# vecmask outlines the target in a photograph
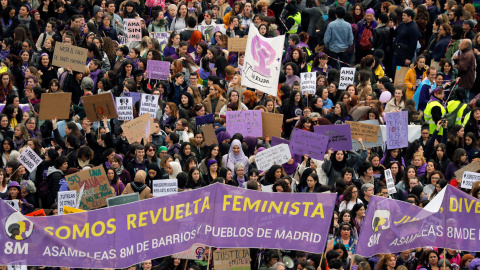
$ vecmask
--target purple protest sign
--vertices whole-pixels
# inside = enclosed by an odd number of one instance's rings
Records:
[[[207,114],[207,115],[195,117],[196,125],[199,126],[212,123],[214,122],[214,118],[213,114]]]
[[[312,158],[320,160],[323,160],[327,148],[329,137],[319,134],[295,128],[292,133],[291,137],[290,146],[291,153],[302,155],[308,154]]]
[[[305,193],[301,195],[292,193],[265,193],[219,184],[214,184],[204,188],[87,212],[59,216],[39,217],[25,217],[4,202],[0,202],[0,242],[3,246],[0,250],[0,266],[19,260],[25,260],[25,265],[59,266],[77,268],[88,268],[94,265],[98,268],[125,268],[145,260],[166,256],[187,250],[195,243],[224,248],[248,247],[299,250],[315,253],[323,253],[335,205],[336,194]]]
[[[314,132],[323,135],[328,136],[329,138],[327,149],[332,149],[333,151],[346,150],[352,150],[352,141],[351,134],[350,125],[323,125],[314,127]]]
[[[133,105],[134,107],[136,103],[136,102],[140,100],[141,98],[141,93],[135,92],[124,91],[123,94],[124,97],[132,97]]]
[[[467,250],[471,252],[480,251],[479,233],[480,225],[480,200],[471,196],[448,184],[424,209],[408,203],[396,200],[373,196],[369,203],[367,212],[357,244],[356,253],[363,256],[372,256],[379,253],[395,253],[414,248],[431,246],[439,248],[448,248],[458,250]]]
[[[262,115],[260,110],[249,110],[247,111],[226,111],[226,117],[227,131],[231,134],[239,133],[244,136],[263,137],[262,120]]]
[[[147,60],[147,68],[146,73],[147,73],[146,77],[152,79],[164,80],[168,80],[168,75],[170,71],[170,63],[166,61],[151,60]]]
[[[280,138],[273,136],[270,143],[272,147],[283,143],[289,145],[290,143],[291,142],[282,138]],[[295,161],[295,162],[300,163],[302,162],[302,155],[291,153]]]
[[[389,149],[396,149],[401,148],[408,147],[408,111],[403,111],[399,112],[386,113],[385,116],[386,123],[387,147]]]

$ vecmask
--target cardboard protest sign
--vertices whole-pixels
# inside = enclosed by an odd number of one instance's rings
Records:
[[[384,140],[383,138],[387,136],[382,134],[382,132],[379,132],[378,134],[377,141],[375,142],[367,142],[363,141],[363,145],[367,148],[370,148],[382,146],[384,145]],[[384,126],[385,125],[381,126],[379,124],[378,120],[367,120],[363,121],[358,121],[361,123],[376,125],[377,125],[381,127],[380,128],[381,131]],[[352,138],[352,150],[357,150],[362,149],[362,147],[358,141]]]
[[[338,90],[346,90],[347,86],[351,84],[354,84],[356,68],[342,67],[340,73],[340,78]]]
[[[409,67],[401,66],[397,66],[396,69],[394,81],[394,85],[400,85],[404,84],[404,80],[407,73],[409,69]]]
[[[100,121],[105,115],[109,119],[118,118],[118,116],[114,102],[113,95],[110,91],[110,93],[106,93],[88,96],[81,97],[88,120],[93,121],[91,122]]]
[[[40,216],[46,216],[45,211],[44,209],[39,209],[39,210],[32,212],[24,216],[29,216],[33,217]]]
[[[461,182],[463,178],[464,172],[467,171],[472,172],[476,172],[480,170],[480,163],[478,162],[473,162],[461,168],[454,173],[455,175],[455,180],[456,178],[457,182]]]
[[[65,205],[63,209],[63,213],[64,215],[78,213],[85,212],[87,211],[75,208]]]
[[[366,124],[360,122],[356,122],[346,121],[345,123],[350,125],[351,131],[351,135],[352,139],[358,140],[360,137],[363,141],[372,142],[376,142],[378,138],[378,135],[380,127],[376,125]]]
[[[271,166],[276,165],[281,165],[289,161],[292,156],[290,152],[289,145],[287,144],[280,144],[267,149],[260,152],[255,155],[255,160],[258,169],[264,171],[270,169]]]
[[[134,193],[118,196],[112,197],[107,199],[107,206],[109,207],[126,204],[139,201],[139,193],[136,192]]]
[[[205,245],[199,244],[194,244],[187,250],[182,252],[176,253],[172,255],[173,258],[177,258],[191,260],[201,260],[203,257],[204,252],[205,254]]]
[[[28,146],[17,158],[17,159],[30,173],[34,170],[42,163],[42,159]]]
[[[476,173],[468,171],[465,171],[462,177],[461,186],[461,188],[470,189],[472,189],[473,183],[477,181],[480,181],[480,173]]]
[[[130,97],[116,97],[116,103],[118,118],[119,121],[126,121],[133,120],[133,99]]]
[[[343,125],[328,125],[314,126],[314,132],[320,134],[324,135],[329,137],[329,141],[328,144],[327,149],[332,149],[333,151],[346,150],[352,150],[352,140],[350,128],[350,125],[345,124]]]
[[[228,270],[239,269],[246,270],[250,269],[250,260],[251,262],[250,253],[250,249],[246,248],[233,248],[231,249],[225,249],[215,250],[213,254],[214,264],[215,270]]]
[[[16,200],[4,200],[6,203],[17,211],[21,211],[19,209],[19,202]]]
[[[39,116],[39,120],[51,120],[56,118],[59,119],[69,119],[70,108],[72,92],[67,93],[43,93],[41,97],[40,109]]]
[[[152,183],[152,192],[154,197],[159,197],[171,194],[174,194],[178,192],[178,180],[176,179],[163,179],[161,180],[153,180]]]
[[[157,95],[146,94],[142,94],[141,99],[140,110],[139,115],[141,115],[149,113],[151,118],[155,118],[156,116],[157,109],[159,96]]]
[[[127,37],[129,42],[134,41],[141,41],[142,37],[141,28],[141,20],[129,19],[125,20],[124,19],[124,24],[125,32],[127,33]]]
[[[385,113],[385,117],[386,122],[387,148],[390,149],[396,149],[401,148],[408,147],[408,111],[402,111],[398,112]]]
[[[247,43],[247,38],[230,38],[229,36],[228,41],[228,51],[231,52],[245,52],[246,47]]]
[[[124,91],[122,95],[124,97],[131,97],[132,99],[132,105],[135,105],[137,101],[139,101],[141,98],[141,93],[137,92],[134,92]]]
[[[272,138],[273,136],[277,137],[281,137],[283,121],[283,114],[270,113],[262,112],[262,120],[263,138],[268,137]]]
[[[131,144],[142,138],[146,141],[150,134],[154,132],[153,124],[153,120],[151,118],[149,113],[143,115],[125,123],[121,125],[123,131],[124,131],[128,141]]]
[[[152,60],[148,60],[147,63],[146,77],[151,79],[164,80],[168,80],[168,76],[170,71],[170,62],[166,61]]]
[[[102,207],[106,205],[106,199],[114,196],[114,193],[110,186],[104,169],[102,165],[90,169],[82,171],[77,173],[65,176],[68,186],[71,191],[76,191],[80,190],[81,186],[85,185],[84,193],[81,199],[80,208],[84,210],[89,210],[98,208]]]
[[[306,93],[310,94],[315,95],[316,91],[316,73],[314,72],[306,72],[304,73],[300,73],[301,83],[301,94],[303,95]]]
[[[384,170],[388,192],[389,194],[393,194],[397,192],[391,170],[389,169],[385,169],[387,170]]]
[[[244,136],[263,137],[262,120],[262,115],[260,110],[249,110],[247,111],[226,111],[226,117],[227,131],[231,134],[239,133]]]
[[[76,206],[77,191],[63,191],[62,192],[58,192],[57,197],[58,211],[58,215],[63,215],[64,209],[65,206],[69,206],[73,208]]]
[[[212,124],[210,124],[208,125],[202,126],[202,130],[204,134],[205,144],[208,146],[212,145],[213,143],[218,144],[219,144],[218,140],[217,138]]]
[[[292,133],[291,138],[290,145],[290,149],[292,154],[304,155],[307,154],[312,158],[320,160],[323,160],[327,148],[329,137],[319,134],[295,128]]]
[[[281,68],[281,62],[283,51],[283,46],[285,38],[285,35],[281,35],[273,38],[266,38],[260,35],[257,28],[252,24],[250,24],[247,45],[245,52],[244,67],[242,74],[241,84],[244,86],[254,88],[273,96],[277,96],[278,81]]]
[[[88,56],[87,55],[88,49],[58,42],[55,46],[53,58],[52,65],[60,67],[66,69],[69,65],[73,70],[81,73],[85,72],[86,61]]]
[[[213,123],[214,121],[214,117],[213,112],[212,114],[208,114],[201,116],[199,116],[195,117],[196,124],[197,126],[201,126],[207,124]]]

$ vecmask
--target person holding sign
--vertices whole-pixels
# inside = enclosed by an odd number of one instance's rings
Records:
[[[8,196],[3,200],[14,200],[18,201],[20,212],[24,215],[31,213],[34,209],[33,205],[28,203],[22,196],[21,187],[19,183],[15,181],[12,181],[8,186]]]

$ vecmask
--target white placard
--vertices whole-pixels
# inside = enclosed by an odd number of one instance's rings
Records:
[[[21,261],[17,261],[7,264],[7,270],[27,270],[26,260],[22,260]]]
[[[316,91],[316,72],[308,72],[304,73],[301,73],[301,92],[303,96],[307,91],[309,95],[310,94],[315,95]]]
[[[174,194],[178,192],[178,180],[176,179],[163,179],[161,180],[154,180],[152,181],[153,195],[155,197],[159,197],[167,195]]]
[[[139,115],[142,115],[148,113],[150,114],[151,118],[156,118],[157,105],[158,103],[159,96],[155,95],[146,94],[142,94],[141,96],[140,111]]]
[[[391,170],[389,169],[387,169],[383,172],[385,173],[387,188],[388,188],[388,192],[389,194],[393,194],[397,192],[395,185],[394,179],[393,179]]]
[[[356,72],[355,68],[342,67],[341,69],[340,76],[339,86],[339,90],[346,90],[347,86],[354,83],[355,72]]]
[[[118,120],[122,121],[126,121],[133,120],[133,98],[131,97],[116,97],[115,99],[116,103],[118,118]]]
[[[468,189],[472,189],[473,182],[480,181],[480,173],[476,173],[468,171],[465,171],[462,178],[461,187],[462,188]]]
[[[59,215],[63,215],[64,207],[64,206],[68,206],[74,208],[76,207],[76,203],[77,193],[76,191],[61,191],[63,192],[58,192],[57,196],[58,214]]]
[[[267,149],[255,155],[255,161],[257,165],[257,169],[264,171],[268,170],[271,166],[276,165],[281,165],[289,161],[292,156],[288,144],[280,144]]]
[[[19,201],[17,200],[5,200],[5,202],[17,211],[20,211],[19,206]]]
[[[269,185],[263,185],[261,186],[262,190],[262,192],[273,192],[273,184]]]
[[[42,160],[30,147],[27,147],[17,158],[17,159],[30,173],[34,170],[41,164]]]

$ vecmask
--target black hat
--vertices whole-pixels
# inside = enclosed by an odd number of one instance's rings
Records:
[[[135,70],[132,72],[132,73],[134,77],[141,76],[143,76],[143,71],[139,69]]]

